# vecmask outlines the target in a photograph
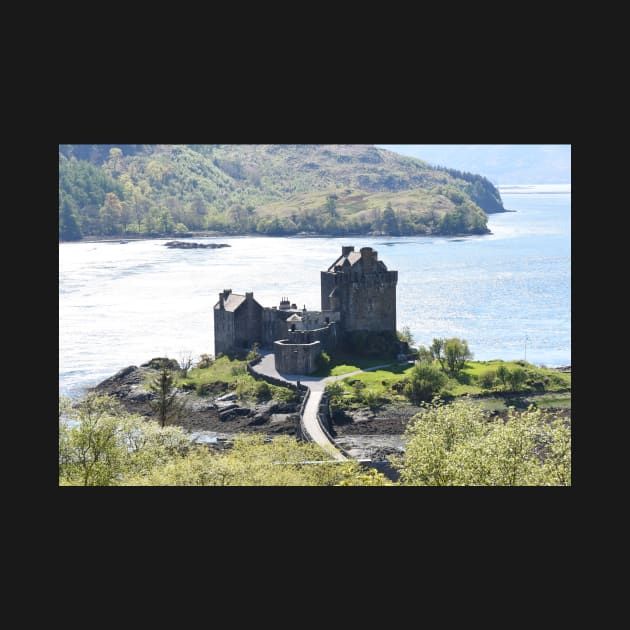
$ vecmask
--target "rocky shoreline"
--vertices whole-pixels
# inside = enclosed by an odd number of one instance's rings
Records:
[[[236,433],[247,432],[262,434],[270,438],[277,435],[295,435],[299,422],[300,401],[292,403],[274,400],[253,404],[240,401],[235,392],[230,391],[226,383],[218,382],[207,390],[207,395],[198,395],[196,391],[178,390],[177,398],[185,404],[185,416],[177,424],[191,433],[200,436],[199,441],[221,448],[229,444]],[[410,403],[385,404],[375,411],[367,408],[333,414],[331,433],[335,440],[354,457],[361,459],[384,460],[388,455],[403,452],[402,436],[410,419],[419,412],[420,408]],[[165,359],[154,359],[139,366],[127,366],[90,390],[100,394],[106,394],[118,399],[126,411],[154,419],[156,415],[150,403],[155,395],[145,387],[146,380],[157,375]],[[168,366],[175,370],[179,367],[175,360]],[[563,366],[557,371],[571,371],[571,366]],[[523,395],[522,402],[525,406],[530,400]]]
[[[212,243],[206,244],[194,242],[174,241],[169,241],[165,243],[164,242],[164,246],[171,249],[215,249],[222,248],[231,247],[231,245],[222,243]]]
[[[273,400],[255,405],[241,405],[235,393],[228,391],[224,383],[216,383],[216,387],[209,390],[207,395],[201,396],[194,391],[178,390],[177,399],[185,405],[185,416],[177,424],[187,430],[193,432],[213,432],[233,434],[244,431],[274,434],[294,434],[299,417],[299,404]],[[103,381],[90,390],[96,393],[109,395],[119,400],[124,409],[129,412],[139,414],[151,419],[157,418],[150,401],[156,396],[144,386],[146,380],[159,374],[158,362],[154,359],[138,367],[130,366],[124,368],[111,377]]]

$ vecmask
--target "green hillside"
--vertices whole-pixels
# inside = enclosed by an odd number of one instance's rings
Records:
[[[228,234],[250,234],[289,235],[302,233],[334,235],[355,234],[393,235],[487,233],[487,213],[504,211],[497,189],[484,177],[445,168],[435,168],[425,162],[366,145],[59,145],[59,235],[61,240],[74,240],[87,236],[151,235],[211,231]]]

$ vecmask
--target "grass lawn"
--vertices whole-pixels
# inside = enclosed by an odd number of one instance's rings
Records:
[[[186,378],[177,377],[177,385],[192,384],[196,386],[217,382],[224,382],[230,384],[235,384],[237,379],[245,376],[254,379],[247,373],[246,366],[246,362],[241,360],[231,359],[226,355],[212,362],[210,367],[201,369],[197,368],[190,370]]]
[[[349,355],[338,353],[334,358],[330,366],[326,369],[315,372],[313,376],[323,377],[332,376],[338,376],[381,365],[396,365],[396,360],[391,358],[361,358]]]
[[[443,394],[457,397],[468,394],[483,397],[478,400],[487,409],[504,409],[508,406],[527,406],[529,400],[541,407],[571,407],[571,394],[565,391],[571,387],[571,374],[558,372],[548,368],[540,368],[528,363],[506,362],[499,360],[491,361],[468,361],[457,379],[450,378],[448,384],[441,390]],[[395,400],[401,397],[399,391],[395,391],[392,386],[407,377],[413,369],[414,365],[394,363],[387,367],[371,372],[365,372],[339,381],[348,395],[354,394],[355,389],[352,384],[358,381],[365,385],[364,391],[370,391],[385,399]],[[518,367],[525,370],[531,385],[525,385],[516,392],[506,392],[503,386],[498,383],[488,390],[476,380],[488,372],[495,372],[501,364],[511,371]],[[329,370],[330,375],[342,375],[379,364],[384,360],[371,360],[366,362],[350,361],[337,365]],[[507,396],[494,398],[493,394],[507,394]]]

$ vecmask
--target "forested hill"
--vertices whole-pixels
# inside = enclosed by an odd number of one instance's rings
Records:
[[[487,233],[487,213],[505,211],[498,190],[482,176],[440,167],[367,145],[59,145],[59,239],[76,240],[85,236],[166,235],[198,231],[214,231],[227,234],[293,235],[298,233],[335,235],[354,234],[390,235]]]

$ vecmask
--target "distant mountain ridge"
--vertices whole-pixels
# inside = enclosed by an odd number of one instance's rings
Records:
[[[498,189],[484,177],[447,168],[435,168],[425,162],[368,145],[59,145],[59,185],[60,239],[69,240],[92,235],[178,234],[201,229],[228,234],[268,234],[272,235],[315,234],[337,235],[352,234],[404,235],[425,234],[487,233],[487,213],[505,211]]]

